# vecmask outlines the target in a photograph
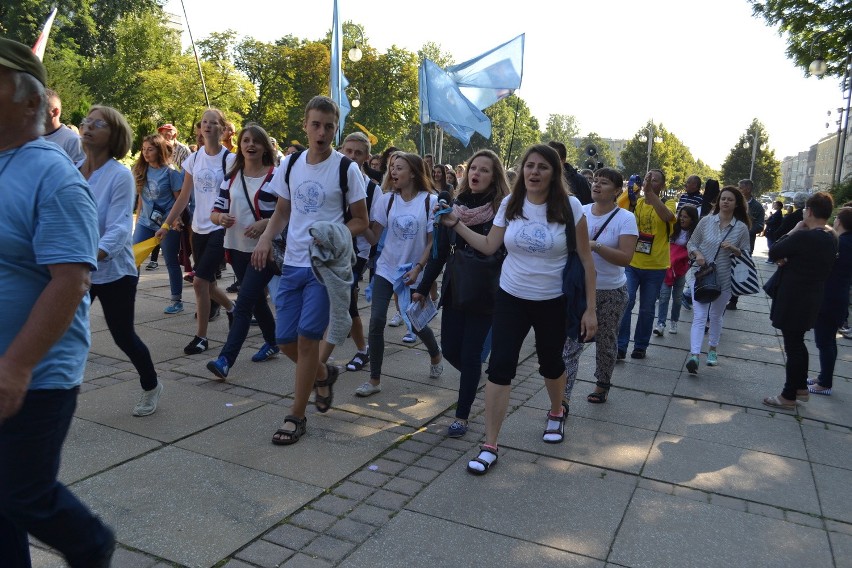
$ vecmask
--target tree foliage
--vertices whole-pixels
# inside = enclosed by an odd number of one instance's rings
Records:
[[[754,149],[752,135],[757,134],[758,142],[752,179],[754,183],[754,192],[758,195],[764,192],[775,192],[781,188],[780,163],[776,158],[774,150],[769,147],[768,136],[762,123],[755,118],[731,150],[722,165],[721,176],[723,184],[736,185],[739,180],[749,178],[753,149]]]
[[[845,71],[845,62],[852,45],[852,4],[847,0],[749,0],[755,17],[762,17],[770,26],[778,26],[779,34],[784,36],[788,45],[786,52],[788,57],[793,60],[798,67],[807,70],[810,64],[818,55],[826,61],[828,67],[827,75],[841,77]]]
[[[578,120],[573,115],[557,114],[550,114],[547,119],[544,132],[541,135],[541,142],[544,143],[554,140],[561,142],[566,145],[567,153],[568,154],[566,159],[569,163],[576,164],[584,162],[586,157],[573,145],[573,139],[579,136],[580,133]]]
[[[655,124],[650,120],[644,127],[638,130],[631,140],[627,142],[621,156],[625,174],[630,175],[636,173],[643,174],[646,170],[648,144],[647,137],[649,128],[653,128],[654,137],[662,137],[662,142],[653,142],[650,160],[650,169],[661,169],[665,174],[667,188],[683,188],[686,178],[690,175],[697,174],[696,162],[689,150],[676,135],[670,132],[661,124]]]

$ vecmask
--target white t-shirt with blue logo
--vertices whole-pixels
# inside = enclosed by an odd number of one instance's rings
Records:
[[[312,238],[308,230],[315,222],[322,221],[344,223],[342,189],[340,185],[340,163],[343,155],[336,151],[332,151],[329,157],[319,164],[308,164],[306,160],[307,152],[301,153],[290,173],[290,184],[286,184],[285,179],[288,162],[292,156],[288,156],[280,165],[269,185],[269,192],[291,202],[291,211],[287,234],[287,245],[284,260],[285,266],[298,267],[311,267],[309,248]],[[352,161],[347,171],[348,192],[346,197],[348,205],[366,199],[364,178],[357,165]]]
[[[515,297],[528,300],[546,300],[559,297],[562,293],[562,274],[567,258],[567,247],[565,231],[565,225],[546,221],[547,204],[536,205],[525,199],[522,211],[524,218],[516,218],[507,222],[505,217],[507,205],[511,196],[507,196],[502,201],[494,220],[494,225],[506,228],[504,239],[504,244],[508,254],[503,263],[500,280],[500,288]],[[574,217],[575,226],[583,219],[582,205],[579,200],[570,195],[569,200]]]
[[[393,283],[398,276],[398,266],[409,263],[414,264],[420,261],[426,246],[428,236],[433,230],[433,222],[432,211],[437,202],[437,195],[421,191],[414,198],[407,202],[397,193],[391,192],[374,196],[371,217],[385,228],[387,234],[382,251],[377,262],[376,274]],[[411,287],[415,288],[422,278],[422,270]],[[388,213],[388,203],[393,195],[393,202]],[[424,204],[428,201],[428,207]]]
[[[225,171],[230,171],[236,159],[235,154],[230,153],[226,156],[224,172],[222,154],[229,151],[223,146],[220,152],[214,156],[208,155],[203,147],[188,157],[182,165],[184,172],[192,176],[195,205],[192,220],[192,230],[198,234],[208,234],[216,230],[221,230],[224,228],[213,223],[210,217],[220,188],[225,176]]]

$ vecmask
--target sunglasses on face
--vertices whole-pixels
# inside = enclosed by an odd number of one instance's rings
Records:
[[[106,128],[110,125],[103,119],[95,119],[83,118],[80,124],[80,128],[86,127],[93,129],[101,129]]]

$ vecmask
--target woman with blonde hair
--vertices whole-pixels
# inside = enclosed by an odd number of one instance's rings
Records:
[[[170,150],[165,138],[158,134],[143,137],[141,152],[132,169],[137,193],[137,221],[133,236],[133,245],[152,238],[161,226],[173,207],[183,182],[183,174],[170,166]],[[170,284],[171,302],[163,311],[167,314],[176,314],[183,311],[182,295],[183,283],[178,254],[180,246],[180,232],[170,230],[162,239],[160,244],[167,269]]]
[[[491,328],[491,322],[502,263],[506,249],[502,247],[493,255],[483,255],[471,248],[465,240],[443,224],[434,237],[438,240],[437,258],[430,258],[424,270],[424,276],[413,297],[414,301],[423,302],[445,264],[463,263],[462,256],[476,260],[469,263],[470,277],[478,283],[477,291],[462,297],[462,284],[453,282],[453,271],[448,269],[443,278],[441,298],[443,313],[441,324],[441,350],[448,362],[460,372],[459,392],[454,421],[448,428],[448,437],[461,437],[467,432],[469,415],[481,377],[481,356],[486,338]],[[454,212],[469,229],[479,235],[486,235],[490,230],[500,204],[510,191],[502,164],[494,152],[486,149],[476,152],[469,161],[470,168],[453,203]]]
[[[236,157],[220,143],[226,123],[224,114],[219,109],[209,108],[203,113],[198,133],[203,137],[204,146],[187,158],[182,165],[184,172],[183,185],[174,205],[157,234],[161,239],[172,228],[181,229],[180,215],[186,207],[192,195],[196,199],[192,219],[192,252],[194,263],[193,286],[196,298],[196,335],[184,349],[185,354],[198,354],[207,350],[209,346],[207,337],[208,323],[211,318],[211,298],[219,306],[225,307],[231,321],[234,305],[226,295],[216,284],[216,272],[224,257],[224,224],[213,222],[211,215],[221,185],[227,172],[232,168]]]
[[[108,328],[117,346],[127,355],[139,374],[143,393],[133,412],[133,416],[146,416],[155,413],[162,390],[149,350],[134,330],[135,302],[138,274],[132,247],[132,209],[134,198],[134,178],[128,168],[117,161],[127,155],[131,145],[131,130],[125,118],[115,109],[104,106],[93,106],[80,124],[81,138],[85,159],[76,165],[88,182],[97,203],[99,234],[97,271],[92,272],[92,283],[89,293],[92,300],[99,299]]]

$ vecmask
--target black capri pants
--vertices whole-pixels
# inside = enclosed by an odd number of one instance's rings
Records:
[[[350,299],[349,312],[350,317],[355,318],[360,316],[358,309],[358,298],[360,290],[359,283],[367,264],[368,259],[357,257],[357,261],[353,267],[353,282],[351,290],[351,295]]]
[[[191,238],[192,240],[192,254],[195,266],[194,267],[195,275],[200,278],[209,282],[215,282],[216,278],[216,272],[219,268],[224,257],[224,241],[225,229],[218,229],[206,234],[193,233]]]
[[[534,331],[540,374],[547,379],[557,379],[564,373],[565,369],[562,352],[566,337],[565,309],[566,310],[564,295],[548,300],[525,300],[511,295],[500,288],[497,293],[492,326],[492,349],[488,369],[489,381],[499,385],[510,385],[516,373],[521,347],[531,327]]]

